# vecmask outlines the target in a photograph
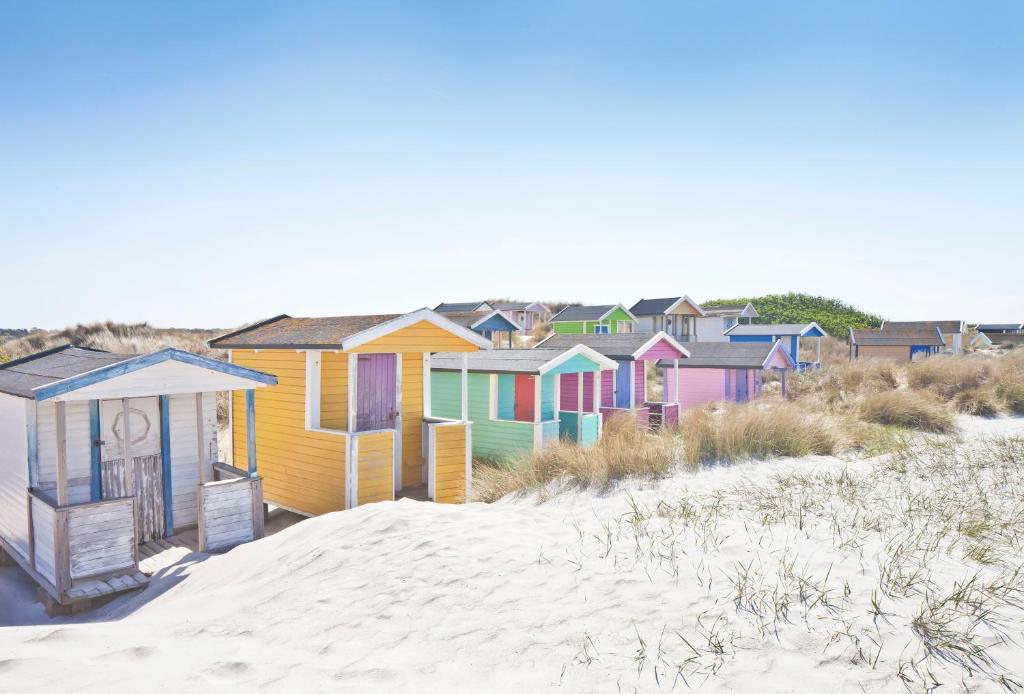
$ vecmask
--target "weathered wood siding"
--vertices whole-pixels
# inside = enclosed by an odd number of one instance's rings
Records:
[[[35,568],[42,576],[52,584],[56,585],[56,548],[55,544],[56,512],[54,508],[39,498],[32,496],[32,517],[35,558]]]
[[[466,426],[452,424],[436,427],[434,452],[436,461],[435,470],[435,501],[441,503],[462,503],[466,501]]]
[[[862,345],[857,347],[857,359],[889,359],[901,361],[910,361],[911,356],[910,354],[911,348],[907,346],[883,345]]]
[[[361,434],[354,437],[354,443],[357,442],[357,455],[355,459],[358,465],[357,479],[358,483],[358,505],[394,499],[394,431],[383,431],[367,434]]]
[[[254,502],[255,484],[260,481],[243,478],[208,483],[201,487],[200,549],[204,551],[213,551],[225,549],[239,544],[251,541],[257,537],[254,513]]]
[[[93,503],[84,506],[68,508],[68,535],[71,579],[76,579],[134,567],[135,559],[136,536],[133,524],[133,500],[126,498]]]
[[[301,512],[316,515],[345,509],[345,475],[347,439],[345,435],[305,430],[305,354],[291,350],[265,350],[261,351],[233,350],[232,362],[278,376],[278,385],[256,390],[256,442],[259,472],[264,481],[264,492],[267,500]],[[234,466],[246,468],[245,392],[238,391],[232,394]]]
[[[169,397],[171,441],[172,510],[175,529],[194,527],[198,524],[197,505],[197,488],[199,484],[199,463],[197,445],[196,405],[194,394],[182,394]],[[205,480],[213,480],[212,463],[217,461],[216,398],[214,393],[204,393],[202,406],[204,433],[204,446],[206,474]],[[244,404],[242,410],[235,410],[244,414]],[[239,450],[244,452],[244,446]]]
[[[28,469],[27,417],[33,401],[0,393],[0,462],[0,536],[26,559],[29,551],[28,500],[26,492],[29,486]]]
[[[133,472],[134,490],[128,490],[126,486],[124,458],[101,462],[102,498],[107,499],[117,499],[131,495],[136,501],[136,529],[139,542],[145,542],[164,537],[166,533],[165,525],[162,468],[161,455],[133,456]]]
[[[91,444],[89,402],[68,402],[65,407],[68,483],[68,502],[72,504],[91,501],[90,481],[91,477]],[[51,400],[37,403],[37,425],[39,468],[38,488],[47,491],[56,490],[56,459],[57,455],[55,406]]]

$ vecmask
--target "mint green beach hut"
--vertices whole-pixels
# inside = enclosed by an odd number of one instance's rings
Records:
[[[617,363],[583,344],[566,349],[553,348],[519,349],[472,353],[437,353],[430,357],[430,393],[432,413],[437,417],[459,419],[465,406],[472,425],[472,454],[479,457],[506,458],[542,449],[545,445],[562,438],[589,444],[598,440],[601,433],[601,416],[599,411],[582,411],[582,397],[573,411],[559,410],[561,375],[615,371]],[[467,372],[464,392],[461,377],[463,367]]]

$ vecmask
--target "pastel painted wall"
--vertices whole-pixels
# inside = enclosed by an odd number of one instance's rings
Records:
[[[639,405],[645,402],[646,398],[646,361],[639,359],[632,364],[633,372],[633,384],[635,396],[635,404]]]
[[[471,441],[473,455],[482,457],[507,458],[533,449],[534,424],[507,420],[493,420],[489,418],[490,374],[470,372],[468,376],[468,397],[469,419],[473,423]],[[431,371],[431,397],[432,411],[435,416],[456,419],[461,418],[461,373],[446,371]]]

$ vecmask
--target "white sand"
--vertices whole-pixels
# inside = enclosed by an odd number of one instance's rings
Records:
[[[998,662],[990,676],[966,677],[959,666],[929,658],[909,624],[924,597],[883,598],[883,618],[868,613],[879,584],[879,556],[885,555],[885,534],[837,530],[828,513],[773,521],[753,508],[733,510],[714,520],[713,501],[743,499],[793,471],[868,474],[877,463],[811,458],[719,468],[650,485],[632,484],[606,495],[567,493],[541,505],[532,500],[507,500],[491,505],[444,506],[408,501],[372,505],[311,520],[187,569],[183,580],[156,597],[145,594],[120,600],[81,623],[0,628],[0,691],[182,691],[217,690],[534,692],[555,689],[572,692],[685,690],[687,686],[709,692],[921,692],[920,683],[903,684],[896,672],[915,661],[946,685],[939,691],[1007,691],[992,677],[1024,671],[1022,611],[1006,607],[1003,639],[984,627],[976,632]],[[979,568],[951,548],[929,555],[927,562],[936,591]],[[968,434],[1024,434],[1024,420],[960,420]],[[664,518],[631,513],[632,504],[653,511],[661,501],[678,506],[683,498],[698,511]],[[786,618],[776,620],[774,608],[783,597],[790,602]],[[31,619],[35,608],[25,606],[18,614]],[[840,522],[858,523],[839,511]]]

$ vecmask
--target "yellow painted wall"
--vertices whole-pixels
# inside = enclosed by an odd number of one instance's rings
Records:
[[[402,439],[402,479],[404,488],[422,484],[424,463],[422,442],[423,418],[423,354],[417,353],[402,353],[402,400],[401,407],[403,424]]]
[[[231,362],[272,374],[278,377],[278,385],[255,390],[257,470],[264,479],[264,495],[267,500],[305,513],[320,514],[344,509],[346,436],[306,431],[304,422],[305,406],[305,354],[291,350],[233,350]],[[245,462],[245,404],[243,390],[233,392],[233,442],[236,464]]]
[[[465,427],[460,425],[445,425],[436,428],[436,440],[435,444],[436,460],[435,501],[441,503],[461,503],[465,502],[466,444]]]
[[[347,430],[348,414],[348,359],[346,354],[341,353],[323,352],[321,356],[321,427],[343,430]]]
[[[878,345],[861,345],[858,350],[858,359],[882,358],[903,361],[910,361],[910,346]]]
[[[426,321],[423,321],[394,332],[357,348],[351,351],[362,353],[386,352],[417,353],[451,351],[479,351],[478,346],[461,338]]]
[[[354,439],[358,441],[355,458],[358,462],[358,505],[394,499],[393,460],[393,432],[387,431],[378,433],[357,435]]]

